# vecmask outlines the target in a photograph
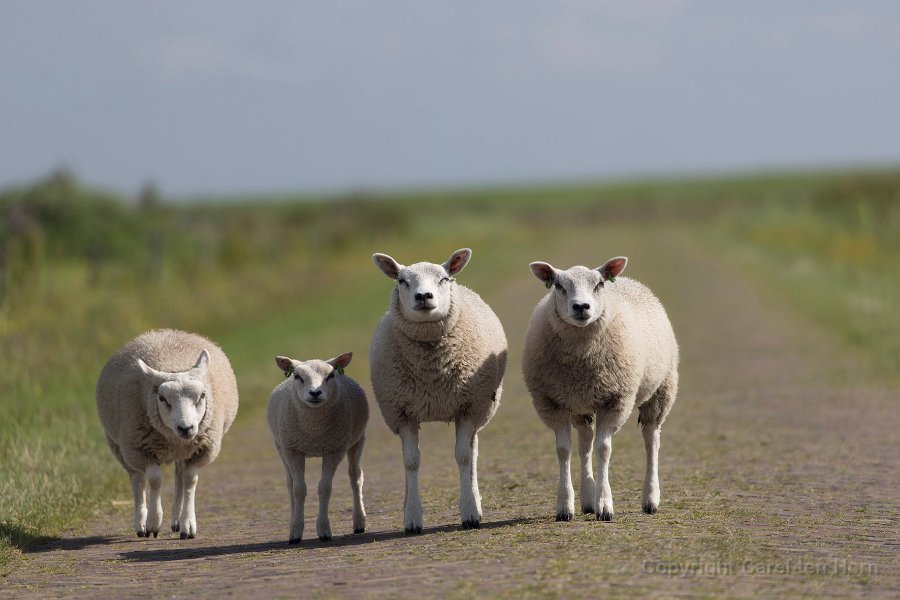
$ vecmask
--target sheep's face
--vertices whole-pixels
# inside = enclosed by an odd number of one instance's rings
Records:
[[[533,275],[550,287],[558,316],[566,322],[577,327],[585,327],[596,321],[603,313],[606,307],[607,299],[606,286],[616,278],[624,269],[628,259],[624,257],[615,257],[597,269],[591,269],[581,266],[576,266],[566,270],[557,270],[548,263],[536,262],[530,265]]]
[[[442,265],[422,261],[409,266],[402,266],[389,256],[382,254],[372,255],[376,265],[389,277],[396,280],[398,297],[402,316],[411,322],[430,322],[439,321],[447,317],[451,307],[454,276],[465,267],[471,256],[471,249],[462,249],[457,251]]]
[[[341,375],[345,367],[351,363],[352,353],[345,353],[327,361],[318,360],[300,361],[282,356],[275,357],[276,364],[289,378],[294,401],[303,406],[317,408],[327,404],[338,396],[337,377]]]
[[[153,384],[148,401],[148,405],[155,406],[162,424],[178,437],[184,440],[191,440],[198,434],[201,422],[206,413],[210,392],[207,380],[209,361],[209,352],[203,350],[194,367],[185,372],[171,373],[155,370],[146,365],[142,360],[138,361],[140,368]]]

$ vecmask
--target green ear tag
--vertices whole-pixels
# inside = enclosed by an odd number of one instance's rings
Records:
[[[614,283],[616,279],[614,276],[610,275],[608,279],[611,283]]]
[[[339,365],[337,365],[336,370],[339,375],[344,375],[344,368]]]
[[[548,280],[545,282],[545,286],[548,290],[549,289],[553,286],[552,281]]]
[[[284,372],[285,377],[288,378],[293,374],[293,368],[286,370]]]

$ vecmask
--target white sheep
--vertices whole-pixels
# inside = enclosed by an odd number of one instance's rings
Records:
[[[611,521],[614,513],[608,474],[612,435],[625,423],[634,406],[638,407],[647,458],[642,507],[647,514],[656,514],[660,500],[658,457],[661,426],[675,401],[678,382],[678,348],[672,328],[663,306],[648,288],[636,281],[619,277],[627,262],[626,257],[616,257],[594,270],[581,266],[559,271],[545,262],[530,263],[531,272],[551,290],[537,305],[527,331],[522,370],[536,410],[544,423],[555,432],[560,471],[557,498],[557,520],[568,521],[574,517],[574,495],[570,473],[572,442],[570,425],[574,425],[579,435],[579,453],[582,466],[580,496],[582,512],[595,514],[598,520]],[[592,475],[591,459],[592,443],[597,449],[597,485]]]
[[[360,465],[369,411],[365,393],[355,381],[342,373],[352,360],[352,353],[345,353],[327,361],[313,360],[303,362],[282,356],[275,357],[276,364],[288,377],[271,392],[267,413],[268,421],[279,454],[285,466],[287,486],[291,501],[290,545],[302,541],[304,526],[304,506],[307,490],[305,482],[305,462],[307,457],[322,457],[322,470],[318,487],[319,507],[316,529],[320,542],[333,539],[328,512],[334,474],[344,455],[348,456],[349,474],[353,496],[353,534],[364,533],[366,524],[366,515],[363,503],[363,472]]]
[[[371,377],[376,399],[388,427],[401,438],[406,477],[406,492],[404,504],[404,529],[406,533],[421,533],[423,525],[422,507],[418,489],[418,472],[420,461],[418,434],[420,423],[430,421],[456,421],[455,453],[460,473],[460,513],[463,528],[479,528],[482,516],[477,477],[478,431],[489,422],[499,405],[507,356],[507,343],[500,321],[478,294],[456,283],[454,278],[470,261],[471,249],[457,250],[443,265],[422,262],[406,267],[385,254],[373,254],[374,262],[383,273],[397,282],[390,299],[389,308],[375,331],[370,354]]]
[[[216,344],[201,336],[177,330],[165,329],[145,332],[129,342],[111,357],[102,370],[96,388],[97,407],[110,448],[130,476],[135,505],[134,526],[138,537],[158,536],[163,518],[160,490],[163,464],[175,462],[175,497],[172,512],[171,528],[183,539],[194,538],[197,532],[195,509],[195,494],[199,470],[213,461],[219,453],[223,436],[233,422],[238,410],[238,391],[234,374],[226,356]],[[145,500],[145,486],[149,482],[149,498]]]

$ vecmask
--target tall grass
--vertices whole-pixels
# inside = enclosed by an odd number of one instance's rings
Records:
[[[789,191],[773,186],[760,196],[715,214],[705,232],[714,247],[726,250],[791,301],[795,306],[841,336],[848,345],[868,353],[878,368],[887,373],[900,372],[900,257],[900,172],[883,172],[822,177],[814,181],[815,185]]]

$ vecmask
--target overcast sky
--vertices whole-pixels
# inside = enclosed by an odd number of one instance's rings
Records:
[[[219,0],[165,2],[0,0],[0,187],[30,180],[66,164],[84,181],[131,193],[151,179],[168,196],[602,178],[629,175],[900,162],[900,2],[810,0],[755,2],[671,0],[575,1],[433,1],[227,2]]]

